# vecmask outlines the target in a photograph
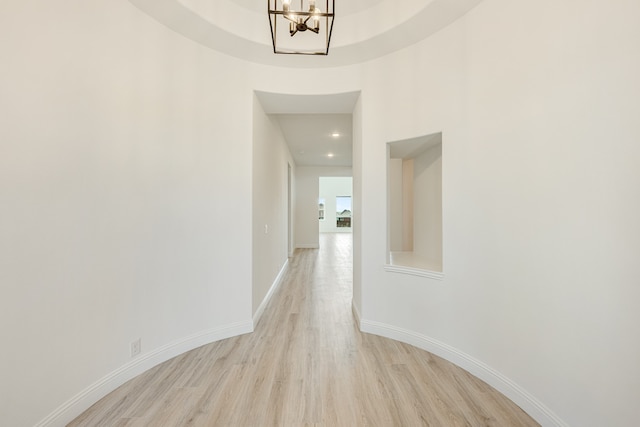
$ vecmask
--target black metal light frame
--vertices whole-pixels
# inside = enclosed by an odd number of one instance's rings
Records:
[[[268,6],[268,11],[274,54],[324,55],[328,55],[333,27],[335,3],[335,0],[316,1],[315,4],[322,3],[325,5],[324,11],[317,12],[310,10],[305,10],[304,3],[310,4],[308,0],[300,0],[300,10],[294,10],[291,8],[285,11],[283,0],[267,0]],[[278,21],[289,24],[289,33],[291,37],[295,36],[298,32],[306,32],[307,30],[319,34],[323,23],[326,30],[325,41],[323,50],[307,51],[283,50],[278,44],[277,35]],[[308,25],[309,20],[314,20],[319,25]],[[291,0],[293,4],[296,0]]]

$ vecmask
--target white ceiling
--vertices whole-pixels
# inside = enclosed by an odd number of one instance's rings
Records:
[[[320,95],[293,95],[258,91],[254,91],[264,111],[269,114],[351,114],[360,95],[360,92],[350,92]]]
[[[458,19],[483,0],[336,0],[334,29],[329,56],[275,55],[272,48],[267,7],[264,0],[129,0],[132,4],[167,27],[198,43],[231,56],[252,62],[281,67],[310,68],[333,67],[356,64],[386,55],[415,43],[433,34]],[[256,93],[264,110],[279,123],[297,165],[323,165],[350,166],[352,145],[351,114],[359,93],[312,96],[302,96]],[[335,141],[330,135],[336,129],[343,135]],[[326,157],[329,152],[333,152],[334,158]]]
[[[413,44],[433,34],[455,21],[483,0],[392,0],[336,0],[334,27],[329,56],[277,55],[273,53],[267,8],[267,3],[262,0],[128,0],[134,5],[161,23],[188,38],[217,51],[252,62],[282,67],[312,68],[335,67],[360,63],[383,56]]]
[[[437,133],[429,135],[418,137],[400,141],[389,142],[389,152],[390,158],[401,159],[408,159],[417,157],[424,152],[442,142],[442,133]]]
[[[352,166],[352,114],[278,114],[272,116],[279,124],[297,166]],[[337,137],[331,136],[335,131],[341,135]]]
[[[366,9],[376,6],[385,0],[345,0],[347,1],[336,0],[337,6],[339,7],[340,15],[346,16],[364,11]],[[266,5],[264,0],[228,0],[240,6],[259,13],[264,13]],[[318,4],[322,7],[323,2],[318,0]],[[294,0],[293,4],[295,4]]]
[[[361,93],[351,92],[326,95],[295,95],[272,93],[256,91],[256,95],[265,113],[269,114],[280,127],[296,164],[300,166],[352,166],[352,112]],[[340,133],[339,138],[331,137],[334,132]],[[334,157],[327,157],[330,152]]]

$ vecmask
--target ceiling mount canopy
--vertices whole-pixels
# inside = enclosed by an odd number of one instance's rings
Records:
[[[273,49],[274,53],[279,54],[327,55],[329,50],[334,17],[335,0],[318,1],[314,0],[299,0],[299,7],[298,0],[268,0],[268,12],[271,30]]]

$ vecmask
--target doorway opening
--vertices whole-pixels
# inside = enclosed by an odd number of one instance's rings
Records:
[[[360,92],[352,92],[323,95],[293,95],[255,91],[254,114],[253,185],[254,189],[253,220],[253,251],[252,256],[254,315],[259,313],[278,281],[287,264],[286,258],[294,255],[296,249],[319,248],[321,243],[320,233],[349,239],[349,250],[337,250],[348,255],[350,286],[353,290],[353,310],[358,312],[361,304],[359,278],[359,223],[358,210],[360,193],[357,175],[353,168],[356,159],[360,165],[361,147],[361,121]],[[347,189],[333,192],[321,203],[319,177],[347,179]],[[276,192],[278,175],[268,171],[282,166],[284,191]],[[274,227],[274,223],[284,223],[282,228]]]
[[[319,233],[351,233],[353,228],[352,225],[353,209],[352,204],[353,193],[352,188],[353,178],[344,176],[336,177],[327,177],[321,176],[319,179],[319,201],[318,205],[319,213]]]

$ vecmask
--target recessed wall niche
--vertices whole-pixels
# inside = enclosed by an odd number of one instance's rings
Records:
[[[388,257],[385,270],[437,278],[442,278],[443,267],[442,244],[442,132],[429,135],[387,143],[387,193],[388,221],[387,230]]]

